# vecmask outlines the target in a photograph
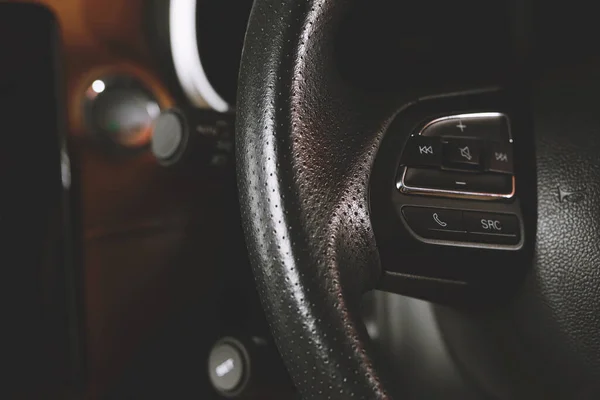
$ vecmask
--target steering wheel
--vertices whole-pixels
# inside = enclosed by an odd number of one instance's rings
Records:
[[[336,35],[353,2],[348,0],[256,0],[250,17],[240,70],[236,149],[239,192],[245,236],[261,300],[274,337],[295,385],[305,398],[350,399],[392,399],[385,369],[379,368],[360,314],[361,296],[370,289],[381,288],[451,306],[455,310],[443,318],[454,331],[447,336],[471,338],[478,357],[466,356],[482,370],[473,373],[502,376],[506,381],[523,372],[523,396],[551,398],[597,398],[600,373],[600,299],[599,196],[600,153],[599,118],[594,103],[600,80],[597,66],[539,71],[528,85],[529,101],[517,104],[502,100],[494,104],[498,89],[478,86],[437,87],[412,85],[405,90],[373,92],[353,85],[341,76],[336,54]],[[450,198],[456,206],[485,211],[485,207],[518,207],[521,241],[509,248],[434,241],[417,241],[392,204],[394,196],[410,196],[399,192],[395,179],[402,145],[425,118],[474,111],[489,111],[501,103],[515,111],[512,118],[516,160],[516,197],[500,203]],[[451,256],[460,256],[460,271],[437,267]],[[377,169],[383,170],[379,184],[372,183]],[[494,302],[480,300],[493,291]],[[456,352],[469,345],[453,342]],[[377,215],[386,215],[380,226],[375,220]],[[435,197],[421,196],[431,203]]]

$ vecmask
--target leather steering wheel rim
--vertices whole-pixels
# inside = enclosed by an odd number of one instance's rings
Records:
[[[295,384],[305,398],[353,398],[384,399],[389,397],[372,360],[367,333],[358,313],[361,294],[374,287],[380,272],[379,258],[369,215],[369,178],[375,154],[385,129],[396,109],[392,101],[372,98],[347,86],[339,76],[334,63],[334,33],[349,2],[337,0],[291,1],[256,0],[251,14],[242,57],[239,85],[236,150],[241,208],[248,249],[262,303],[278,347]]]
[[[359,316],[358,307],[362,293],[375,287],[382,272],[369,215],[369,179],[375,155],[390,121],[401,107],[417,99],[441,93],[403,93],[401,98],[374,96],[351,87],[340,78],[335,63],[335,34],[343,15],[350,8],[351,0],[256,0],[249,23],[240,71],[236,141],[238,179],[243,223],[249,252],[262,302],[279,349],[297,388],[305,398],[389,398],[370,350],[369,340]],[[541,381],[540,385],[549,396],[559,398],[597,398],[600,363],[598,275],[598,185],[600,173],[597,111],[598,69],[588,53],[571,50],[573,42],[587,38],[590,50],[597,35],[583,35],[576,28],[562,47],[573,52],[568,62],[553,63],[557,42],[554,38],[556,15],[564,16],[565,9],[538,8],[538,21],[549,21],[536,36],[540,40],[530,57],[535,61],[528,68],[539,68],[529,77],[533,124],[531,148],[527,151],[537,178],[527,181],[524,173],[518,176],[534,193],[519,192],[537,205],[529,211],[535,236],[530,245],[533,255],[527,277],[508,303],[496,309],[464,313],[464,323],[452,316],[445,325],[457,328],[455,337],[464,337],[465,327],[472,326],[481,345],[477,348],[470,339],[458,348],[512,349],[512,341],[503,348],[504,331],[515,335],[516,350],[506,364],[517,364]],[[473,368],[494,370],[493,355],[473,364]],[[573,26],[593,26],[581,23],[582,10],[576,10]]]

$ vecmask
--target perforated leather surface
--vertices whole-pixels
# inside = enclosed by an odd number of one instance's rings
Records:
[[[368,182],[373,159],[392,108],[352,90],[339,79],[334,64],[334,33],[348,1],[256,0],[251,16],[242,59],[238,97],[237,142],[238,181],[247,243],[260,295],[277,344],[295,384],[305,398],[342,399],[384,399],[388,397],[370,358],[366,333],[358,314],[360,294],[374,285],[380,271],[379,260],[369,217]]]

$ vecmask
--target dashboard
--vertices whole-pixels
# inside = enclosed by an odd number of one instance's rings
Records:
[[[237,74],[243,37],[252,1],[200,1],[35,0],[10,2],[35,4],[51,10],[58,37],[58,74],[64,106],[64,133],[72,176],[74,199],[70,204],[74,227],[72,236],[82,244],[74,263],[75,329],[79,343],[71,351],[69,378],[56,381],[73,382],[88,399],[178,397],[221,398],[210,384],[206,366],[212,346],[224,337],[235,338],[258,363],[267,363],[272,370],[283,371],[282,365],[273,347],[254,287],[239,221],[232,146]],[[188,119],[191,133],[203,136],[191,153],[193,162],[166,166],[151,152],[154,121],[160,113],[175,108]],[[292,391],[291,384],[261,386],[260,378],[251,379],[253,398],[265,398]],[[46,393],[62,393],[64,388],[42,389]]]

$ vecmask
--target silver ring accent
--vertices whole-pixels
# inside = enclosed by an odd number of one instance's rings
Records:
[[[172,57],[175,70],[178,80],[186,96],[193,105],[202,108],[211,108],[220,112],[227,112],[230,108],[229,104],[220,96],[211,84],[202,65],[197,41],[196,18],[197,0],[171,0],[169,6],[169,33]]]
[[[407,171],[407,167],[404,168],[401,179],[396,184],[397,189],[402,193],[407,194],[412,194],[436,196],[467,199],[488,200],[509,199],[514,196],[516,188],[514,174],[512,177],[512,191],[507,194],[464,191],[445,189],[425,188],[405,185],[405,176]]]

